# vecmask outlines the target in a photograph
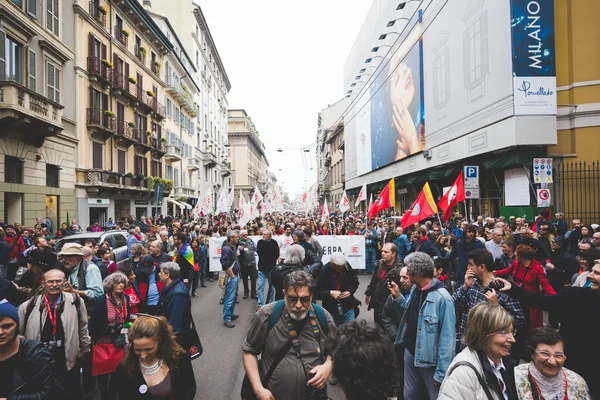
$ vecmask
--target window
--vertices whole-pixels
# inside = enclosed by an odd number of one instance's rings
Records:
[[[12,0],[14,4],[15,4],[20,7],[24,6],[23,5],[22,0]]]
[[[11,80],[21,84],[23,83],[23,46],[11,37],[6,36],[5,41],[5,74],[6,80]]]
[[[18,158],[9,156],[5,156],[5,182],[10,183],[23,184],[23,161]]]
[[[37,16],[37,1],[39,0],[27,0],[27,12],[33,16]],[[21,0],[19,0],[20,3]]]
[[[46,0],[47,10],[46,28],[50,31],[56,35],[59,35],[59,13],[60,15],[59,0]]]
[[[178,168],[174,168],[174,172],[173,170],[174,176],[174,187],[178,187],[180,186],[179,181],[179,170]]]
[[[103,143],[99,142],[93,142],[92,146],[93,146],[92,150],[93,154],[92,153],[93,163],[93,168],[96,169],[102,169],[103,167]]]
[[[48,62],[46,65],[46,72],[47,80],[46,84],[47,86],[47,90],[46,97],[55,102],[60,103],[60,70],[52,63]]]
[[[36,91],[37,82],[36,81],[36,53],[32,50],[30,49],[28,53],[28,61],[27,66],[28,64],[27,73],[28,77],[27,86],[34,91]]]
[[[173,167],[169,165],[166,165],[166,174],[165,178],[171,180],[173,179]]]
[[[59,186],[59,167],[55,165],[47,164],[46,167],[46,185],[47,187],[51,187],[58,188]]]
[[[168,97],[166,100],[166,110],[167,116],[168,116],[172,118],[173,114],[172,106],[172,102]]]
[[[147,162],[146,157],[138,155],[136,155],[135,158],[134,174],[137,175],[142,175],[146,176],[147,174]]]
[[[157,176],[162,178],[162,166],[160,161],[151,160],[151,175],[153,176]]]
[[[127,245],[125,236],[122,234],[115,234],[113,236],[115,240],[116,247],[114,248],[119,248]]]
[[[125,174],[126,172],[126,151],[124,150],[120,150],[119,148],[117,157],[118,159],[118,173]]]

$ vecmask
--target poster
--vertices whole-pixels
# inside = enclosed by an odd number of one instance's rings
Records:
[[[557,111],[555,51],[554,6],[554,1],[511,0],[511,18],[513,81],[515,115],[556,115]]]
[[[315,239],[320,243],[324,250],[324,254],[322,260],[323,264],[329,262],[330,257],[333,253],[342,252],[353,269],[365,269],[366,265],[365,254],[365,236],[335,236],[331,235],[329,236],[315,236]],[[220,238],[210,238],[209,245],[209,270],[212,272],[217,272],[221,270],[220,258],[221,254],[221,247],[226,238],[221,236]],[[291,241],[291,237],[279,236],[272,237],[280,243],[283,240]],[[263,237],[257,236],[250,237],[257,243]]]
[[[550,207],[551,205],[551,197],[549,189],[537,189],[537,207]]]
[[[505,185],[505,206],[530,206],[530,200],[529,179],[524,168],[507,169],[504,173]]]

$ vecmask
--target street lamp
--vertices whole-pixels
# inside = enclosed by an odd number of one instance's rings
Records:
[[[401,34],[398,32],[388,32],[383,34],[382,33],[379,37],[379,40],[385,40],[388,35],[391,34],[396,34],[400,36]]]
[[[372,60],[376,58],[380,58],[383,59],[383,57],[381,56],[373,56],[371,57],[366,59],[365,62],[365,63],[369,64],[367,63],[371,63]]]
[[[382,45],[374,47],[373,47],[371,51],[371,52],[375,53],[380,49],[378,48],[385,47],[391,47],[389,48],[393,47],[389,45]]]
[[[394,25],[396,21],[403,20],[410,21],[410,19],[409,18],[401,17],[395,20],[389,21],[386,27],[390,27],[394,26]]]
[[[397,11],[400,10],[404,9],[407,3],[413,2],[417,2],[421,3],[423,1],[421,0],[410,0],[399,3],[399,4],[396,9]]]

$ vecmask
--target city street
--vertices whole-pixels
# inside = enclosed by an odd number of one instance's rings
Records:
[[[208,399],[239,400],[244,371],[241,356],[241,347],[247,329],[255,311],[256,300],[239,298],[240,303],[236,305],[236,313],[241,317],[236,322],[236,327],[231,329],[224,327],[222,320],[222,307],[219,303],[220,293],[217,282],[207,282],[207,288],[199,290],[200,297],[192,299],[192,313],[202,341],[204,352],[202,356],[193,362],[197,386],[196,399]],[[364,303],[364,291],[370,280],[370,276],[364,275],[359,275],[360,285],[355,296]],[[329,386],[329,396],[334,400],[341,400],[346,399],[338,386]],[[372,312],[367,313],[365,304],[363,304],[359,318],[372,321]]]

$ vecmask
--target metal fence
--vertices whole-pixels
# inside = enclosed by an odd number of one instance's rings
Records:
[[[565,162],[555,163],[554,172],[555,179],[554,188],[555,202],[557,209],[565,214],[565,220],[570,224],[572,219],[579,218],[585,224],[600,223],[600,161],[584,162]]]

